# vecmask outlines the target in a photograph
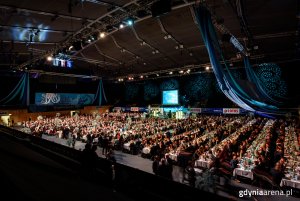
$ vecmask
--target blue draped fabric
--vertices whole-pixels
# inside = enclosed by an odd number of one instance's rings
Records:
[[[245,88],[241,87],[241,86],[230,72],[230,70],[226,64],[218,39],[215,29],[212,22],[210,13],[204,6],[200,5],[200,6],[194,8],[194,9],[204,43],[207,49],[212,68],[216,77],[218,83],[222,92],[232,101],[242,108],[246,109],[246,110],[255,112],[256,111],[270,112],[271,113],[277,112],[277,107],[268,103],[263,102],[250,95]],[[266,96],[266,98],[274,103],[275,101],[268,96],[267,95],[258,81],[256,75],[250,67],[249,59],[246,56],[245,61],[245,65],[247,65],[247,73],[248,77],[251,76],[251,80],[250,81],[254,82],[257,86],[260,96]],[[221,66],[220,60],[224,62],[224,66],[227,71],[225,72],[222,65]]]
[[[103,98],[106,103],[107,101],[107,100],[104,89],[102,79],[100,79],[99,82],[95,97],[93,102],[99,106],[101,106],[103,103]]]
[[[0,99],[0,104],[6,105],[13,104],[29,105],[29,95],[30,97],[29,90],[29,73],[24,73],[15,87],[6,97],[1,100]]]

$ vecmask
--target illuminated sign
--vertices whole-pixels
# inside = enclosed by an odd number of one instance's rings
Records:
[[[240,109],[238,108],[223,108],[223,114],[240,114]]]
[[[73,64],[74,63],[70,60],[61,59],[57,58],[54,58],[52,64],[54,66],[63,67],[72,68]]]

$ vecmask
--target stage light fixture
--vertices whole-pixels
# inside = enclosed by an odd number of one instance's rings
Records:
[[[121,23],[119,26],[119,30],[120,29],[124,28],[124,24]]]
[[[100,33],[100,38],[104,38],[105,37],[105,33],[103,32]]]
[[[133,19],[128,19],[126,22],[128,26],[132,26],[134,22]]]
[[[210,68],[209,66],[205,66],[207,67],[204,69],[208,71]]]
[[[47,59],[47,61],[52,61],[53,59],[53,57],[52,56],[48,56]]]

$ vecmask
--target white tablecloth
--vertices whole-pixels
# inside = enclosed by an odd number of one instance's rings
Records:
[[[149,147],[145,147],[142,149],[142,153],[147,154],[151,153],[150,152],[150,148]]]
[[[291,179],[293,180],[286,179],[282,179],[280,184],[281,188],[283,186],[287,186],[295,188],[300,189],[300,180],[295,180]]]
[[[244,177],[249,178],[252,180],[254,179],[253,174],[254,173],[250,170],[246,170],[241,168],[235,168],[233,172],[233,176],[237,176],[236,175]]]
[[[210,166],[212,162],[211,160],[206,160],[198,159],[200,160],[196,160],[195,163],[195,167],[211,168],[210,167]]]
[[[130,150],[130,143],[128,142],[127,144],[126,142],[123,146],[124,149],[129,150]]]
[[[177,154],[169,153],[165,154],[168,155],[170,159],[175,160],[173,161],[177,161]]]

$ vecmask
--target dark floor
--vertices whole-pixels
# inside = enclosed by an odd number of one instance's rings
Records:
[[[129,201],[134,200],[119,192],[114,192],[112,188],[107,187],[100,182],[91,182],[81,178],[77,173],[38,153],[17,142],[14,142],[0,134],[0,181],[1,197],[7,198],[9,200],[52,201],[69,200],[75,201],[79,200],[90,201],[96,200],[119,201]]]

